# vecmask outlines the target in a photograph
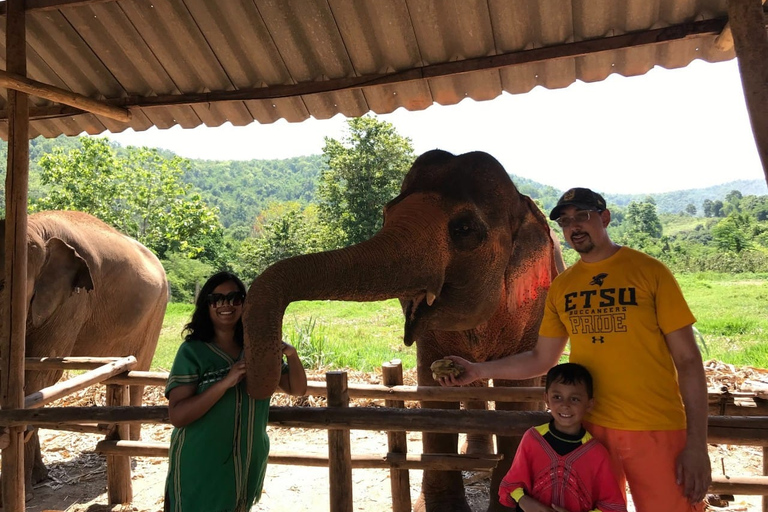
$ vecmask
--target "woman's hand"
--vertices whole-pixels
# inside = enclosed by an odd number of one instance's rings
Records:
[[[246,368],[244,359],[234,363],[227,374],[222,381],[228,389],[238,384],[244,377],[246,373]]]

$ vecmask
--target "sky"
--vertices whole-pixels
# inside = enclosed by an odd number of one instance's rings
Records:
[[[538,87],[525,94],[512,95],[505,93],[493,100],[481,102],[466,99],[454,106],[434,105],[423,111],[409,112],[402,109],[377,117],[393,124],[399,134],[411,139],[416,155],[437,148],[457,154],[477,150],[486,151],[499,160],[508,172],[563,190],[580,185],[605,193],[654,193],[706,187],[741,179],[765,179],[750,127],[736,59],[714,64],[696,60],[685,68],[670,70],[656,67],[643,76],[625,77],[613,73],[605,81],[587,84],[579,81],[564,89],[550,90]],[[182,157],[221,160],[280,159],[321,153],[325,136],[342,140],[347,124],[341,114],[326,120],[309,119],[297,124],[280,120],[267,126],[256,123],[243,127],[233,126],[159,129],[106,135],[123,145],[156,147],[170,150]]]

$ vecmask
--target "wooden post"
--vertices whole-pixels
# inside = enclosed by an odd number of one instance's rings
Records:
[[[392,512],[411,512],[411,504],[409,474],[408,470],[397,469],[393,468],[390,472],[392,499]],[[382,365],[383,384],[387,386],[403,385],[403,375],[401,360],[395,359]],[[406,431],[390,431],[387,433],[388,439],[388,453],[407,454],[407,444]],[[404,408],[405,402],[401,400],[385,400],[385,407]]]
[[[348,428],[336,429],[329,428],[328,431],[330,512],[352,512],[353,508],[351,452],[350,432]],[[346,372],[327,372],[326,379],[328,393],[327,404],[329,408],[349,408],[349,399]]]
[[[734,41],[745,99],[755,141],[762,164],[766,180],[768,183],[768,35],[766,34],[763,10],[760,0],[729,0],[728,5],[729,21]]]
[[[4,410],[22,409],[24,405],[24,366],[27,305],[26,289],[27,267],[27,206],[29,155],[29,127],[28,98],[26,94],[8,89],[8,130],[9,136],[6,185],[5,256],[3,300],[3,323],[0,346],[0,407]],[[23,512],[25,508],[24,426],[10,427],[8,446],[2,450],[2,502],[4,512]],[[24,0],[9,0],[6,4],[7,8],[6,27],[6,69],[11,72],[26,76],[26,34]]]
[[[763,462],[762,466],[763,471],[762,472],[763,476],[768,476],[768,447],[763,447],[762,451],[763,453]],[[762,512],[768,512],[768,495],[764,494],[762,498]]]
[[[130,457],[126,455],[106,455],[107,467],[107,484],[109,505],[126,504],[131,502],[133,497],[132,492]],[[129,387],[125,385],[118,385],[112,384],[106,386],[106,406],[126,406],[130,405],[129,396]],[[105,438],[110,441],[129,440],[130,424],[113,424],[109,434]]]

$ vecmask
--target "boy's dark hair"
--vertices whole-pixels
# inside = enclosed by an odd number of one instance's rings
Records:
[[[559,382],[567,385],[580,384],[584,384],[589,398],[593,398],[593,381],[590,372],[583,366],[577,363],[562,363],[551,368],[546,375],[545,392],[549,390],[551,384]]]

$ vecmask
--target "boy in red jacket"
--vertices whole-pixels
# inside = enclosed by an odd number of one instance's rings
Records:
[[[581,419],[593,406],[593,389],[592,378],[587,368],[575,363],[565,363],[553,367],[547,374],[545,389],[545,400],[551,412],[552,419],[549,423],[529,429],[524,435],[510,469],[500,484],[499,499],[501,504],[508,507],[517,507],[525,512],[589,512],[593,511],[610,512],[623,512],[627,510],[625,500],[610,467],[610,457],[606,449],[583,428]]]

